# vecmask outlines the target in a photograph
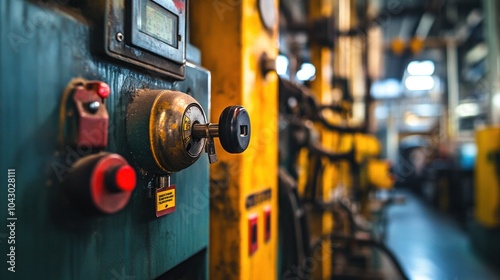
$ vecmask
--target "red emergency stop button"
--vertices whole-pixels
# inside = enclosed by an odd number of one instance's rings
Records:
[[[95,207],[100,211],[104,213],[114,213],[124,208],[128,202],[132,191],[135,187],[135,171],[130,166],[124,158],[117,154],[107,154],[98,160],[93,170],[91,177],[90,188],[92,201]]]
[[[135,171],[131,166],[127,165],[120,165],[122,166],[117,166],[107,171],[105,176],[106,182],[106,187],[112,192],[128,192],[132,191],[135,187],[136,183],[136,175]]]
[[[88,210],[96,210],[101,213],[110,214],[117,212],[124,208],[129,201],[136,184],[136,172],[123,157],[117,154],[109,153],[100,153],[84,157],[76,162],[65,180],[71,196]]]

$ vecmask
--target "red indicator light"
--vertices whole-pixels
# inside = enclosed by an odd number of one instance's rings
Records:
[[[101,83],[103,82],[99,83],[97,91],[98,95],[104,99],[108,97],[110,93],[110,89],[108,85],[105,83]]]
[[[95,90],[95,91],[101,98],[106,99],[110,94],[110,89],[108,85],[106,83],[97,81],[92,81],[87,83],[87,90]]]

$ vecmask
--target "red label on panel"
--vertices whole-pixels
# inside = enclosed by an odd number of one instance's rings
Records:
[[[252,255],[258,248],[258,216],[256,215],[251,215],[253,216],[249,216],[248,220],[249,232],[248,237],[249,235],[249,255]]]
[[[272,207],[268,206],[264,208],[264,239],[266,242],[270,240],[271,236],[271,208]]]

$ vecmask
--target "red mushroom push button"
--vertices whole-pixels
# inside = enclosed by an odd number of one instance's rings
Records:
[[[106,182],[106,186],[109,191],[117,193],[122,192],[128,192],[132,191],[135,187],[136,177],[135,170],[131,166],[127,165],[121,165],[110,169],[110,170],[106,171],[105,178]]]
[[[91,210],[96,210],[101,213],[110,214],[114,213],[124,208],[127,204],[136,185],[136,172],[127,162],[123,157],[117,154],[103,153],[97,154],[85,157],[77,161],[65,179],[70,195],[86,209]]]

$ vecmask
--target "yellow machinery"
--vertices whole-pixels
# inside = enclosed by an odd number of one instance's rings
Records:
[[[356,159],[359,164],[364,164],[365,172],[363,175],[366,179],[365,185],[377,189],[391,189],[394,183],[390,170],[391,165],[389,161],[383,159],[379,159],[381,149],[379,141],[372,135],[364,134],[356,134],[354,137],[354,141],[356,153]]]
[[[370,185],[378,189],[385,189],[385,190],[393,188],[394,180],[390,173],[390,163],[385,160],[373,159],[369,159],[367,163],[367,174]]]
[[[277,79],[274,73],[267,74],[266,62],[277,55],[278,2],[273,0],[267,1],[246,0],[240,1],[216,1],[194,0],[190,2],[191,31],[191,39],[200,48],[202,55],[202,65],[210,69],[212,75],[211,118],[216,117],[227,104],[239,104],[246,107],[251,117],[253,139],[245,155],[235,157],[224,153],[219,153],[219,162],[211,166],[210,215],[210,279],[275,279],[277,262],[277,154]],[[223,150],[217,146],[216,150]]]
[[[345,198],[349,197],[354,185],[367,195],[371,188],[387,189],[392,187],[393,181],[389,172],[390,165],[385,161],[376,159],[380,153],[380,145],[376,138],[370,135],[358,133],[342,133],[330,130],[321,125],[316,125],[321,145],[327,150],[333,153],[347,153],[354,149],[356,165],[363,165],[362,169],[352,170],[352,162],[347,161],[334,163],[325,158],[319,163],[313,163],[306,149],[301,152],[299,158],[299,192],[302,196],[307,185],[319,170],[317,165],[321,163],[321,176],[315,190],[316,198],[322,203],[331,203],[339,194]],[[345,95],[352,95],[355,90],[358,94],[358,102],[366,93],[366,72],[362,69],[367,66],[363,60],[365,50],[359,37],[340,37],[334,51],[330,48],[314,40],[309,41],[310,47],[311,63],[317,68],[315,78],[311,83],[311,89],[319,103],[327,106],[333,103],[339,103],[339,98],[335,98],[332,77],[340,75],[345,81],[353,86],[353,92],[344,92]],[[355,2],[349,0],[341,1],[315,0],[309,2],[309,21],[312,22],[326,18],[332,19],[338,27],[345,30],[352,29],[356,23]],[[320,247],[315,249],[314,256],[316,266],[312,273],[313,279],[326,279],[332,276],[332,253],[329,239],[323,239]],[[333,232],[335,223],[331,211],[309,211],[309,215],[312,239],[317,240]],[[329,111],[321,114],[329,123],[341,126],[352,121],[351,114],[336,114]],[[366,208],[366,201],[362,201],[362,208]],[[358,109],[358,121],[362,118]]]
[[[498,161],[500,158],[500,127],[488,127],[476,131],[476,142],[478,149],[477,154],[475,176],[475,217],[478,222],[485,227],[490,228],[495,227],[500,225],[500,182],[499,178],[500,162]]]
[[[392,187],[392,181],[389,176],[387,164],[367,158],[379,156],[380,146],[375,137],[358,133],[354,135],[330,131],[319,125],[321,143],[325,148],[337,153],[345,153],[354,148],[356,154],[355,159],[358,165],[366,161],[365,173],[353,174],[352,166],[349,162],[331,163],[324,159],[324,166],[323,177],[317,193],[325,203],[331,201],[333,192],[348,197],[354,183],[359,188],[369,185],[384,187]],[[363,52],[366,52],[359,37],[346,37],[340,36],[336,41],[335,51],[315,43],[311,42],[311,61],[317,68],[316,78],[311,84],[311,88],[321,104],[327,105],[336,102],[332,85],[332,76],[345,77],[346,82],[352,85],[352,92],[343,92],[352,99],[354,93],[364,93],[357,97],[362,97],[367,94],[365,90],[365,78],[367,74],[363,69]],[[349,0],[339,1],[317,0],[309,2],[309,13],[311,20],[335,15],[334,20],[340,31],[352,29],[356,23],[355,2]],[[332,214],[328,212],[314,213],[311,218],[313,238],[331,233],[334,225]],[[332,274],[331,261],[332,254],[329,241],[323,241],[322,250],[321,267],[312,273],[315,279],[327,279]],[[338,124],[349,123],[351,114],[326,114],[329,122]],[[361,112],[355,112],[358,116]]]
[[[500,259],[498,255],[500,247],[500,177],[500,127],[496,126],[490,126],[475,130],[477,131],[475,137],[477,148],[475,171],[474,198],[474,219],[469,224],[470,237],[476,251],[482,256],[493,264],[500,264]]]
[[[317,68],[316,79],[311,83],[311,88],[320,103],[331,103],[330,95],[331,89],[332,66],[331,62],[332,56],[332,50],[315,42],[311,42],[311,62]],[[329,212],[315,212],[310,216],[312,238],[314,239],[332,232],[333,226],[333,215]],[[318,260],[318,268],[312,272],[313,279],[325,279],[330,277],[331,273],[331,256],[330,241],[325,241],[321,247],[321,256]],[[311,21],[322,17],[330,17],[332,14],[334,1],[330,0],[314,0],[309,2],[309,15]],[[337,183],[336,176],[338,176],[333,168],[327,168],[320,188],[318,188],[317,193],[322,200],[326,202],[330,200],[331,191]],[[338,136],[333,133],[321,130],[320,135],[321,142],[325,147],[329,148],[333,147],[335,141],[338,141]]]

